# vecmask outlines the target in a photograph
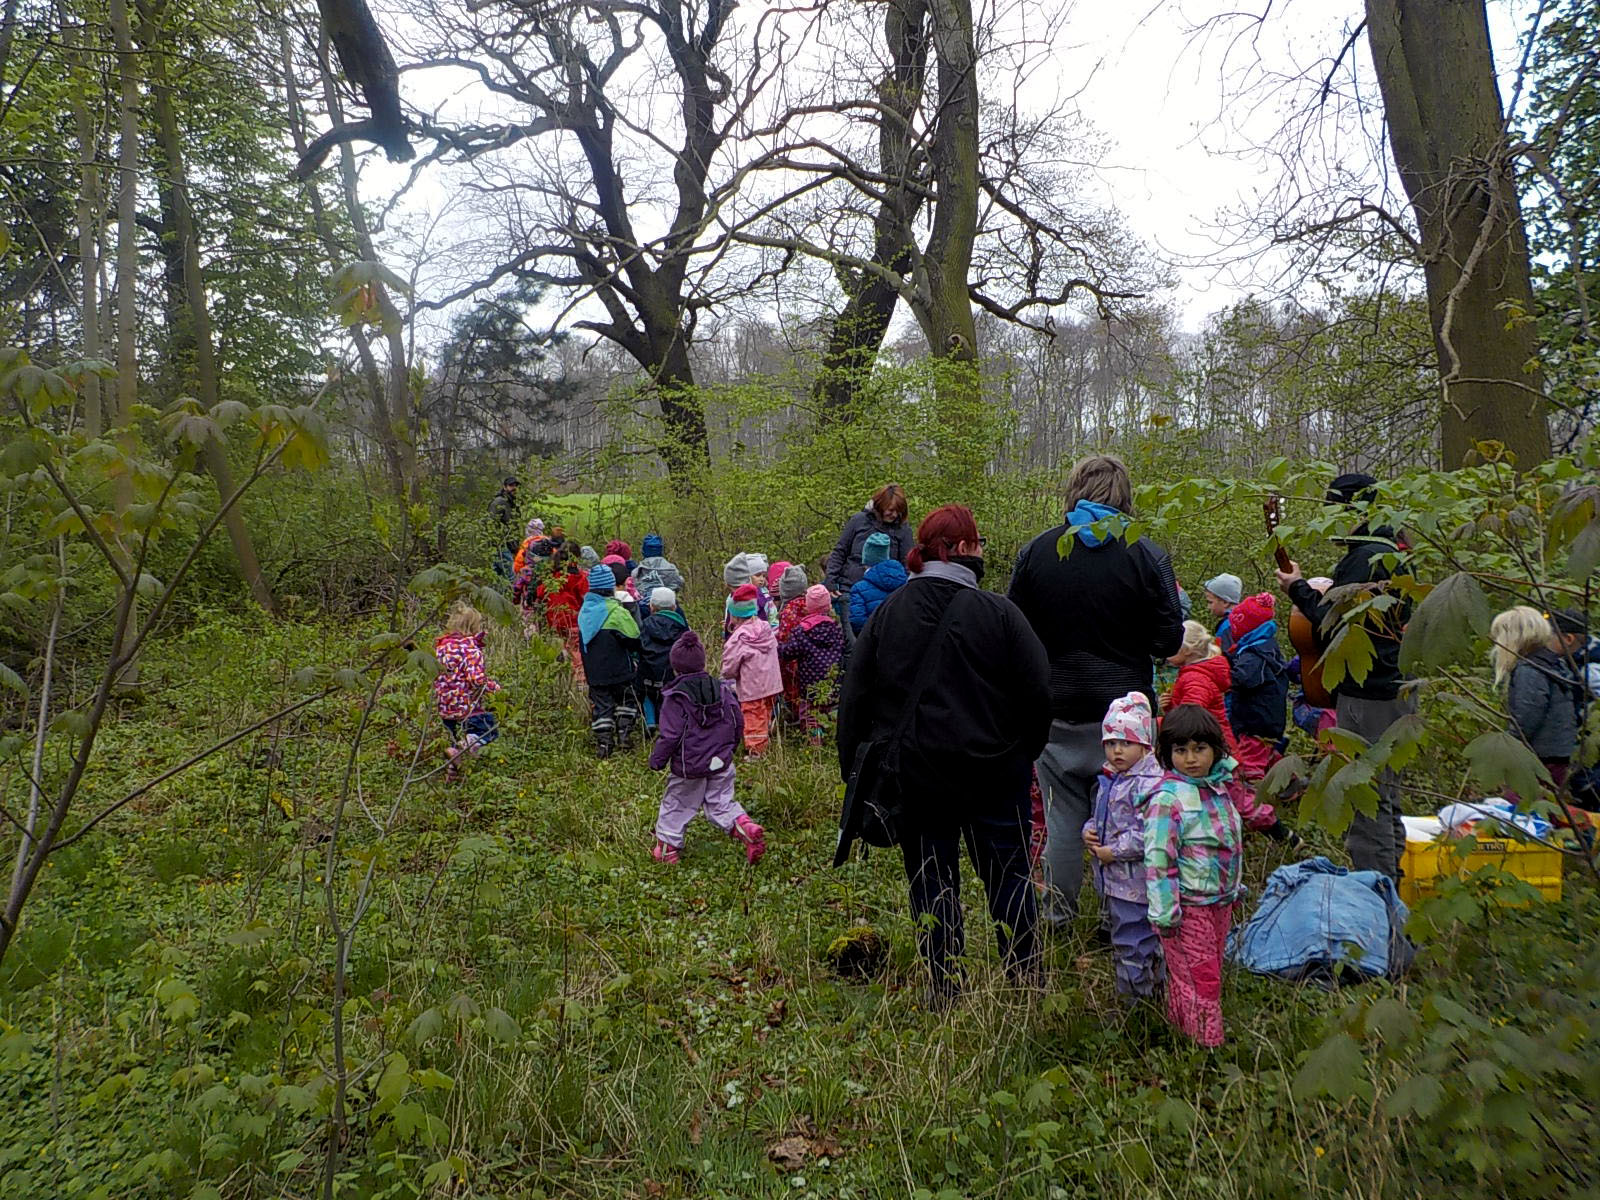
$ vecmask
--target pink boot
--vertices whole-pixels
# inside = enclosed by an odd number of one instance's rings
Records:
[[[678,864],[680,857],[680,852],[679,848],[658,839],[653,846],[652,856],[655,861],[669,865]]]
[[[730,833],[733,838],[745,844],[748,864],[753,865],[759,861],[766,851],[766,844],[762,827],[754,822],[748,815],[742,815],[736,818],[734,828]]]

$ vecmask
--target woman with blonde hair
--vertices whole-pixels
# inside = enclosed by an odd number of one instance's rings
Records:
[[[1558,635],[1549,618],[1530,606],[1516,606],[1497,615],[1491,624],[1492,655],[1496,686],[1506,688],[1509,717],[1508,727],[1539,757],[1557,788],[1564,786],[1578,742],[1579,715],[1584,689],[1568,667],[1568,659],[1557,651]]]

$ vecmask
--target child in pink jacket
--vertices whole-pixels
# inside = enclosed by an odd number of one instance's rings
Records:
[[[734,591],[729,603],[729,617],[734,624],[723,649],[721,676],[733,683],[743,713],[745,747],[752,757],[759,757],[768,747],[771,716],[775,699],[783,690],[776,637],[771,625],[757,614],[759,593],[754,585],[744,584]]]

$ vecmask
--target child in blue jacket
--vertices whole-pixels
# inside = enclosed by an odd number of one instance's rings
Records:
[[[872,533],[865,541],[861,558],[866,571],[863,578],[852,586],[850,594],[850,623],[853,631],[859,634],[874,611],[895,591],[906,583],[908,576],[903,565],[891,557],[891,538],[881,531]]]

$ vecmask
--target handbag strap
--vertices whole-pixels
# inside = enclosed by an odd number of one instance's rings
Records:
[[[935,630],[928,651],[924,656],[893,737],[896,749],[904,742],[917,708],[942,659],[946,642],[946,636],[957,608],[961,601],[966,598],[967,588],[962,587],[946,608]]]

